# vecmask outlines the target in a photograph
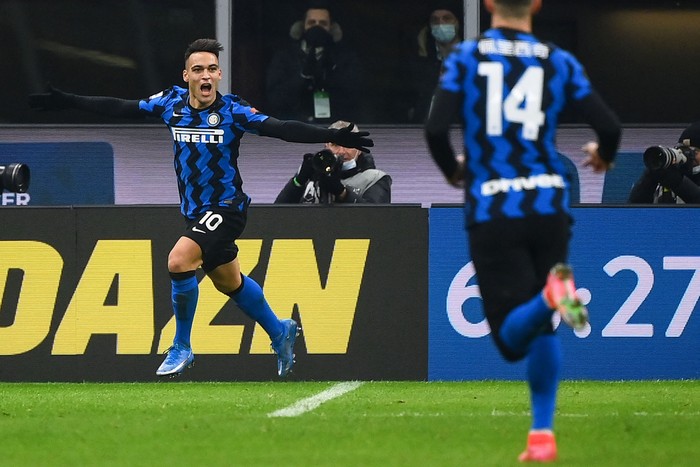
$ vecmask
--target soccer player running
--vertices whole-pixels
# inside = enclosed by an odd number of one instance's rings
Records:
[[[558,115],[569,105],[596,131],[598,142],[588,142],[583,149],[588,154],[584,163],[598,173],[610,168],[618,147],[621,131],[619,120],[593,89],[581,65],[574,56],[552,44],[543,43],[532,34],[532,16],[541,6],[541,0],[484,0],[485,7],[492,15],[491,28],[478,38],[460,43],[447,59],[426,124],[425,132],[431,155],[451,184],[465,187],[465,213],[469,247],[476,271],[486,316],[497,348],[506,360],[512,362],[527,358],[526,372],[531,398],[532,423],[525,450],[518,460],[541,462],[553,461],[558,457],[553,425],[561,359],[560,345],[552,325],[552,312],[559,312],[563,321],[577,330],[587,325],[587,310],[577,296],[571,269],[566,263],[571,232],[570,187],[563,164],[558,160],[555,143]],[[464,120],[464,158],[456,157],[448,137],[451,116],[459,110]]]
[[[74,108],[121,117],[155,116],[161,118],[171,131],[174,141],[174,162],[181,202],[181,211],[187,222],[187,228],[169,253],[168,268],[172,285],[172,300],[176,324],[175,338],[162,365],[156,371],[157,376],[175,376],[194,363],[190,338],[198,297],[198,282],[194,271],[201,266],[218,290],[232,298],[241,310],[259,324],[270,337],[272,348],[277,355],[278,376],[284,377],[290,372],[294,363],[293,349],[299,330],[298,324],[292,319],[279,320],[268,304],[258,283],[241,273],[235,241],[245,228],[250,199],[242,190],[242,181],[237,162],[241,137],[246,132],[302,143],[333,143],[366,151],[365,146],[374,146],[368,132],[351,132],[350,128],[326,129],[295,121],[282,121],[260,113],[235,94],[222,95],[216,91],[222,75],[218,59],[222,45],[213,39],[199,39],[189,44],[185,54],[185,68],[182,76],[188,88],[175,86],[142,100],[127,100],[110,97],[96,97],[71,94],[50,87],[48,93],[30,95],[30,105],[41,110]]]

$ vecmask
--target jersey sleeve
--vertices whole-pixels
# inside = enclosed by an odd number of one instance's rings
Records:
[[[269,116],[260,112],[246,101],[236,96],[235,97],[232,102],[231,106],[234,123],[235,126],[244,131],[254,134],[259,135],[260,124],[269,118]]]
[[[149,115],[157,117],[161,117],[165,110],[172,105],[177,95],[177,94],[174,88],[169,88],[139,101],[139,109]]]
[[[468,42],[457,46],[451,54],[443,62],[444,70],[440,78],[438,85],[439,88],[453,93],[458,93],[462,91],[462,87],[465,74],[465,66],[461,61],[465,54],[464,48],[469,46]]]
[[[576,101],[580,101],[590,95],[593,91],[593,87],[583,66],[575,57],[567,52],[561,51],[560,52],[563,56],[563,60],[566,66],[569,70],[569,77],[567,91],[571,100]]]

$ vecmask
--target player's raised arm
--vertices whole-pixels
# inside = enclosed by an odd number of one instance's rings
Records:
[[[65,92],[56,88],[49,84],[45,93],[29,94],[29,106],[34,109],[41,110],[52,110],[77,109],[117,117],[140,117],[144,115],[139,109],[139,101],[105,96],[84,96]]]
[[[309,143],[333,143],[343,147],[359,149],[364,152],[370,152],[367,148],[374,146],[373,140],[368,137],[370,133],[366,131],[352,132],[354,125],[339,129],[323,128],[297,121],[291,120],[280,120],[270,117],[264,121],[258,123],[259,135],[278,138],[288,142]]]

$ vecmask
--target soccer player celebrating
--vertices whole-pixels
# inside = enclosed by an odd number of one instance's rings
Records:
[[[365,146],[374,146],[368,132],[351,132],[350,128],[326,129],[295,121],[282,121],[260,113],[235,94],[221,95],[217,90],[222,75],[218,58],[223,46],[214,39],[197,39],[186,48],[183,78],[188,88],[175,86],[142,100],[127,100],[110,97],[96,97],[71,94],[50,87],[47,93],[30,95],[30,106],[44,110],[74,108],[120,117],[155,116],[161,118],[171,131],[174,141],[175,167],[181,204],[181,212],[187,221],[187,228],[169,253],[168,265],[172,286],[172,300],[176,322],[175,338],[162,365],[156,371],[157,376],[172,376],[180,373],[195,362],[190,340],[191,330],[198,299],[198,283],[194,272],[200,265],[218,290],[232,298],[242,311],[262,326],[269,336],[278,361],[278,375],[284,377],[290,372],[294,363],[293,349],[299,330],[297,323],[291,319],[279,320],[268,304],[259,285],[252,279],[241,273],[235,241],[245,228],[250,199],[242,190],[242,181],[237,165],[240,141],[245,132],[278,138],[286,141],[308,143],[333,143],[366,151]]]
[[[553,431],[553,422],[561,361],[560,345],[552,326],[552,314],[556,309],[564,322],[579,330],[587,324],[587,310],[577,296],[571,269],[567,264],[571,219],[569,183],[564,166],[558,159],[555,143],[558,115],[567,105],[573,107],[595,130],[599,141],[584,145],[587,156],[585,163],[598,173],[609,169],[618,147],[621,131],[618,119],[593,89],[581,65],[574,56],[552,44],[541,42],[532,33],[532,16],[541,6],[541,0],[484,0],[485,7],[492,15],[491,28],[478,38],[458,44],[445,62],[445,71],[440,80],[424,130],[431,154],[451,185],[465,185],[465,213],[469,247],[476,271],[486,316],[497,348],[507,361],[527,360],[527,376],[531,397],[532,421],[526,449],[518,458],[522,461],[548,462],[557,459],[557,448]],[[452,115],[459,110],[464,121],[464,157],[455,157],[448,135]]]

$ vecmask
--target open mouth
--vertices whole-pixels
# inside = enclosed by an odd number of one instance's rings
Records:
[[[212,85],[208,83],[204,83],[200,86],[200,90],[203,92],[210,92],[212,89]]]

